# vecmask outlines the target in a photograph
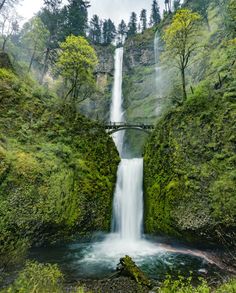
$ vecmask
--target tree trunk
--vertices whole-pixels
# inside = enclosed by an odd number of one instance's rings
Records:
[[[29,73],[30,71],[35,57],[36,50],[36,47],[35,47],[31,58],[28,70]]]
[[[3,42],[2,49],[3,52],[5,52],[6,42],[7,44],[7,38],[5,38]]]
[[[185,70],[186,69],[182,68],[181,71],[182,84],[183,96],[183,102],[185,102],[187,98],[186,87],[185,71]]]
[[[171,10],[172,6],[171,0],[169,0],[168,4],[169,2],[169,11],[171,14]]]
[[[43,80],[47,70],[47,64],[50,51],[50,48],[47,48],[45,56],[43,69],[40,81],[40,84],[44,83],[43,82]]]

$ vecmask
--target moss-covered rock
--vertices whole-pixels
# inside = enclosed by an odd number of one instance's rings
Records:
[[[169,112],[165,117],[158,122],[156,129],[150,138],[145,150],[144,163],[145,203],[146,208],[145,221],[146,231],[150,233],[165,233],[181,237],[191,241],[200,241],[222,243],[229,245],[235,245],[236,229],[236,161],[235,134],[236,108],[235,99],[228,98],[229,91],[231,97],[236,95],[236,88],[232,78],[221,90],[216,91],[206,83],[201,84],[192,96],[191,95],[185,105]]]
[[[68,239],[77,233],[86,233],[99,230],[109,231],[112,209],[112,197],[116,179],[116,172],[119,161],[118,153],[112,140],[105,132],[101,126],[76,113],[67,105],[61,105],[56,98],[38,87],[30,80],[24,81],[9,71],[1,68],[0,73],[0,165],[0,264],[9,263],[10,257],[16,249],[25,248],[33,244],[41,244],[47,241],[51,242]]]
[[[119,263],[117,267],[117,271],[118,270],[120,275],[123,276],[129,277],[137,282],[139,285],[149,287],[151,286],[151,282],[148,278],[142,271],[135,263],[130,256],[126,255],[125,257],[121,258]]]

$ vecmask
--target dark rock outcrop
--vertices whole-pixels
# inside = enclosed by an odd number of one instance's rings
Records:
[[[13,67],[8,54],[4,52],[0,52],[0,68],[13,69]]]

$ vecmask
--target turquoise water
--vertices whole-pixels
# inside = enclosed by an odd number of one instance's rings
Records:
[[[96,236],[91,240],[81,240],[66,244],[62,244],[55,246],[33,249],[30,254],[30,258],[46,263],[57,263],[68,281],[74,281],[82,279],[99,279],[108,277],[116,271],[116,266],[119,262],[119,258],[127,254],[131,256],[136,263],[149,277],[160,281],[165,279],[166,275],[176,276],[180,275],[188,277],[191,271],[194,278],[198,278],[203,273],[206,278],[219,278],[219,273],[221,276],[225,273],[211,260],[211,253],[186,247],[167,245],[158,241],[158,239],[146,240],[142,240],[139,242],[127,244],[125,248],[121,240],[118,239],[116,234],[103,235]]]

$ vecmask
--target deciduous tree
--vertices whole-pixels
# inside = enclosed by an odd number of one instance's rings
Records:
[[[176,60],[177,67],[179,68],[181,74],[183,95],[183,101],[185,101],[187,97],[186,88],[186,82],[185,71],[189,64],[190,59],[193,53],[199,48],[198,31],[199,29],[198,24],[201,17],[198,13],[195,13],[190,10],[186,9],[182,9],[177,12],[168,28],[165,30],[164,37],[167,52]]]
[[[95,81],[93,73],[97,63],[97,59],[95,51],[89,44],[85,38],[81,36],[79,37],[71,35],[67,37],[65,41],[60,44],[60,48],[61,50],[56,66],[59,72],[65,80],[69,81],[70,87],[65,97],[66,100],[70,96],[74,102],[80,102],[87,98],[89,93],[90,93],[95,84]]]
[[[5,51],[6,45],[8,41],[11,37],[12,35],[17,33],[19,30],[19,22],[20,18],[16,12],[15,9],[10,9],[8,6],[1,11],[0,18],[0,28],[2,40],[2,51]]]
[[[24,25],[23,30],[23,41],[25,46],[28,51],[30,56],[30,60],[29,64],[28,71],[30,71],[33,63],[36,59],[44,57],[43,56],[44,52],[46,48],[46,44],[49,36],[49,32],[39,17],[33,17],[29,22]]]

